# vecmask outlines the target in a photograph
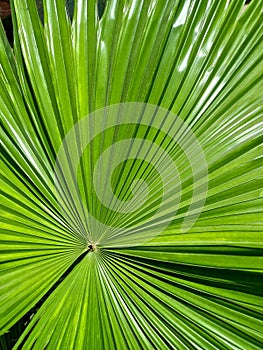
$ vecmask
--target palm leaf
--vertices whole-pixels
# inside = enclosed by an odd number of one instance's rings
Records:
[[[3,335],[37,304],[41,306],[13,348],[35,349],[261,349],[263,340],[262,261],[263,204],[262,195],[262,117],[263,113],[262,82],[263,40],[262,25],[262,1],[254,2],[243,11],[243,1],[169,1],[141,0],[123,1],[109,0],[102,16],[98,17],[97,0],[75,2],[74,15],[71,22],[63,0],[44,0],[44,23],[40,21],[34,0],[13,0],[14,48],[10,46],[0,25],[0,105],[2,146],[1,159],[1,217],[0,328]],[[177,166],[179,186],[163,155],[164,150]],[[167,184],[168,189],[165,205],[158,212]],[[105,159],[96,174],[96,165],[102,153]],[[145,188],[139,179],[148,183],[148,197],[144,202]],[[100,198],[93,183],[94,173],[98,188],[103,190]],[[121,111],[131,117],[124,124]],[[91,140],[89,147],[82,146],[85,139]],[[76,173],[72,170],[81,157]],[[174,200],[179,201],[176,216]],[[191,224],[184,229],[187,219]],[[133,139],[141,140],[137,146]]]

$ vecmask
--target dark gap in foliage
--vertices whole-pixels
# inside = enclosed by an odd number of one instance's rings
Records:
[[[10,44],[13,45],[14,38],[13,37],[13,32],[12,17],[9,13],[11,12],[9,11],[5,13],[7,14],[1,12],[1,17],[5,31],[6,31],[7,38]],[[66,0],[66,4],[67,12],[71,20],[72,20],[74,11],[74,1],[76,0]],[[103,15],[106,7],[106,4],[107,0],[98,0],[98,15],[101,19]],[[43,22],[43,0],[36,0],[38,10],[41,21]],[[245,0],[245,5],[249,4],[252,0]],[[5,0],[6,1],[0,1],[9,5],[9,1]]]
[[[13,45],[14,38],[13,35],[13,28],[12,19],[11,15],[8,16],[2,19],[2,23],[5,31],[6,33],[7,38],[10,44]]]
[[[66,6],[67,14],[72,22],[74,11],[75,0],[66,0]],[[103,15],[106,5],[106,0],[98,0],[97,7],[98,5],[98,15],[100,19]],[[39,12],[40,17],[42,22],[43,22],[43,16],[44,18],[43,9],[43,0],[35,0],[37,1],[37,5]]]
[[[166,275],[172,276],[194,282],[216,287],[219,283],[226,289],[249,293],[256,296],[263,296],[263,291],[261,287],[261,273],[249,271],[236,270],[225,268],[218,268],[214,267],[213,269],[205,266],[196,266],[150,259],[151,258],[138,257],[140,256],[132,257],[122,253],[119,257],[116,253],[107,251],[114,259],[125,261],[127,265],[136,263],[137,269],[143,269],[143,267],[149,268],[153,271],[163,273],[164,270]]]
[[[1,11],[0,13],[2,21],[6,34],[8,40],[12,47],[13,45],[14,39],[13,34],[13,30],[12,17],[10,13],[11,12],[9,2],[8,0],[2,1],[0,0],[0,3],[7,4],[9,7],[8,11],[6,10]],[[71,20],[72,20],[74,11],[74,0],[66,0],[66,6],[67,12]],[[103,15],[105,10],[107,0],[98,0],[98,15],[101,19]],[[44,14],[43,11],[43,0],[36,0],[36,2],[40,18],[43,23]]]
[[[11,350],[18,340],[34,316],[43,304],[47,299],[63,281],[72,271],[82,260],[89,252],[93,251],[93,247],[94,246],[90,245],[88,250],[81,254],[59,279],[50,289],[38,302],[35,306],[34,306],[16,323],[11,327],[9,331],[0,337],[0,350]]]
[[[67,12],[72,22],[74,12],[74,8],[75,0],[66,0],[66,6]],[[106,1],[108,0],[98,0],[97,7],[98,5],[98,15],[100,19],[102,17],[106,6]]]
[[[3,350],[11,350],[25,329],[32,318],[36,312],[35,307],[29,311],[16,323],[11,327],[9,331],[0,337],[0,349]]]
[[[102,18],[103,15],[105,10],[106,5],[106,1],[108,0],[99,0],[98,3],[98,14],[99,18]]]

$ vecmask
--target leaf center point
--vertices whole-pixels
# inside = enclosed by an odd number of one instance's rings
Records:
[[[98,249],[97,248],[96,244],[90,243],[87,248],[88,248],[88,249],[89,252],[93,252]]]

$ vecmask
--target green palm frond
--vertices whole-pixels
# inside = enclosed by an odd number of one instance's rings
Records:
[[[262,1],[255,1],[244,10],[243,1],[187,0],[108,0],[103,13],[99,17],[97,0],[76,0],[72,21],[68,15],[64,0],[44,0],[44,19],[41,23],[34,0],[13,0],[14,48],[9,45],[2,24],[0,30],[1,200],[0,334],[3,348],[5,333],[37,305],[37,310],[13,349],[134,349],[261,349],[263,341],[263,293],[262,289],[263,255],[263,172],[263,99],[262,64],[263,60]],[[176,165],[179,176],[176,183],[174,174],[152,144],[169,155]],[[122,125],[119,112],[123,111],[136,114]],[[94,169],[102,153],[106,160],[96,173]],[[94,174],[102,195],[98,196],[93,184]],[[81,149],[84,138],[90,138],[89,147]],[[145,187],[139,180],[148,184],[148,198],[144,201]],[[166,204],[158,211],[167,188]],[[182,229],[187,219],[192,222],[186,230]],[[135,152],[149,155],[135,159]],[[79,162],[76,175],[71,167]],[[180,203],[175,214],[175,201]],[[137,148],[134,139],[141,140]]]

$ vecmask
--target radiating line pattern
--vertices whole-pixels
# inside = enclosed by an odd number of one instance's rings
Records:
[[[152,239],[166,229],[175,217],[180,205],[181,193],[185,188],[186,183],[192,182],[191,203],[184,214],[184,220],[180,231],[185,232],[191,229],[201,213],[205,203],[208,186],[208,172],[206,158],[201,146],[191,129],[179,118],[165,109],[153,105],[138,103],[120,103],[98,110],[81,119],[67,134],[57,154],[54,176],[55,191],[60,210],[70,226],[82,234],[88,241],[97,246],[117,246],[138,245]],[[97,202],[93,207],[89,205],[89,198],[85,196],[85,192],[92,193]],[[85,177],[81,172],[80,162],[88,164],[85,168]],[[178,168],[184,169],[182,177]]]
[[[97,0],[76,0],[73,20],[69,19],[63,0],[44,0],[44,22],[39,19],[34,0],[12,0],[15,46],[11,48],[0,24],[0,87],[1,145],[0,334],[4,334],[41,300],[41,305],[13,349],[62,349],[261,349],[263,341],[263,303],[262,298],[263,242],[263,175],[263,100],[262,65],[263,59],[262,0],[252,2],[243,12],[243,1],[178,0],[108,0],[102,18],[98,17]],[[95,176],[102,189],[106,180],[111,185],[117,199],[111,210],[103,204],[110,203],[107,190],[99,198],[92,184],[96,162],[109,147],[131,136],[146,140],[172,152],[180,179],[180,204],[173,219],[163,232],[145,242],[109,240],[95,246],[93,239],[101,227],[95,225],[91,233],[75,200],[65,201],[67,216],[59,206],[54,180],[54,170],[59,149],[72,128],[93,112],[105,107],[129,102],[161,106],[177,116],[195,135],[205,155],[208,172],[208,188],[205,205],[199,217],[189,231],[183,232],[181,228],[190,207],[198,207],[203,195],[193,197],[194,187],[202,188],[202,181],[193,181],[192,168],[182,149],[175,148],[166,132],[133,124],[110,129],[98,135],[82,155],[77,171],[77,182],[81,200],[92,214],[104,223],[128,226],[147,219],[158,209],[162,195],[161,179],[150,162],[132,158],[120,163],[109,178],[110,161],[114,147],[108,153],[108,163],[103,163]],[[120,202],[128,204],[133,199],[132,183],[137,180],[138,201],[143,198],[142,178],[150,181],[150,200],[139,213],[118,213]],[[181,138],[187,144],[187,134],[178,131]],[[75,129],[78,136],[84,130]],[[94,125],[89,123],[91,133]],[[66,192],[68,200],[71,191]]]

